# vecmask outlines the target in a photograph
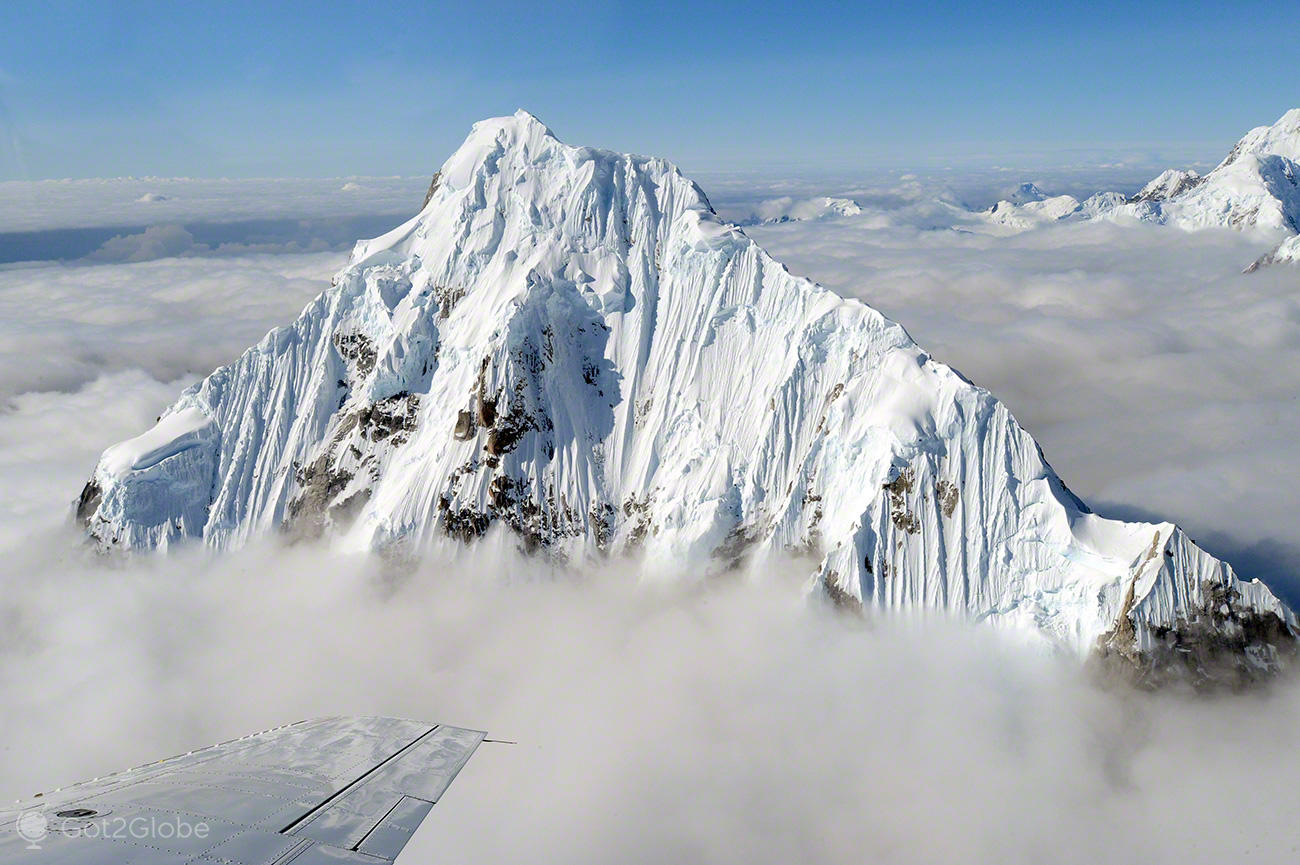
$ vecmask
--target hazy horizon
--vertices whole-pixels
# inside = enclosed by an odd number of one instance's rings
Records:
[[[122,176],[301,177],[428,174],[476,120],[526,108],[574,142],[668,157],[690,172],[744,169],[1010,167],[1030,169],[1054,165],[1187,165],[1219,158],[1245,130],[1272,122],[1295,103],[1285,88],[1250,87],[1246,79],[1288,81],[1297,51],[1285,27],[1258,26],[1275,12],[1271,5],[1098,4],[1072,9],[1005,3],[937,3],[922,9],[875,3],[797,12],[776,4],[473,4],[395,2],[329,5],[232,3],[210,8],[149,2],[58,2],[11,8],[0,38],[0,180]],[[1250,59],[1249,69],[1223,68],[1226,48]]]

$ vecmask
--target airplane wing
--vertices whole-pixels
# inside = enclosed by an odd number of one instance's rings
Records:
[[[306,865],[392,862],[485,736],[483,732],[398,719],[377,717],[316,719],[273,729],[39,796],[12,806],[0,806],[0,863],[75,865]]]

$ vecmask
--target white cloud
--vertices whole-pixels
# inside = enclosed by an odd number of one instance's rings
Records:
[[[290,320],[346,260],[346,253],[329,252],[285,255],[253,254],[198,258],[171,258],[123,264],[46,264],[0,267],[0,404],[25,391],[74,390],[108,372],[142,369],[159,380],[170,381],[186,376],[198,378],[232,359],[259,339],[271,327]],[[144,254],[150,243],[139,238],[116,247],[119,251]]]
[[[68,510],[102,446],[143,429],[182,387],[290,319],[346,258],[342,253],[251,254],[256,236],[231,235],[242,250],[120,263],[0,267],[0,706],[0,795],[23,795],[304,716],[383,712],[487,728],[519,746],[485,745],[415,839],[413,857],[488,861],[897,862],[1205,862],[1295,859],[1293,784],[1300,771],[1300,690],[1290,681],[1265,694],[1210,700],[1107,692],[1091,686],[1076,669],[1001,644],[995,635],[949,623],[860,625],[798,602],[799,570],[778,568],[757,583],[684,588],[636,586],[616,566],[574,577],[484,551],[402,567],[269,543],[223,559],[195,553],[107,562],[80,548]],[[1059,226],[1004,239],[914,228],[929,188],[903,177],[891,187],[762,189],[749,199],[847,195],[869,207],[857,217],[747,229],[793,269],[870,302],[907,325],[921,343],[1003,397],[1043,444],[1049,459],[1086,500],[1176,518],[1246,572],[1271,566],[1284,583],[1300,559],[1294,433],[1300,426],[1300,307],[1291,270],[1240,275],[1259,243],[1242,235],[1096,225]],[[118,244],[126,259],[178,237],[159,231]]]
[[[344,712],[396,714],[482,728],[519,745],[484,745],[416,838],[410,858],[516,862],[827,862],[1086,863],[1117,860],[1189,865],[1255,854],[1262,861],[1286,861],[1294,844],[1292,793],[1300,763],[1299,694],[1292,685],[1249,699],[1209,701],[1110,693],[1091,687],[1073,668],[999,644],[991,633],[946,624],[865,626],[797,602],[798,572],[776,572],[756,584],[718,584],[695,590],[633,585],[614,569],[580,578],[538,574],[534,565],[486,554],[387,569],[379,560],[339,558],[312,548],[256,548],[226,558],[186,555],[110,569],[67,547],[68,538],[47,534],[8,561],[24,578],[0,595],[1,789],[25,794],[297,718]]]
[[[310,216],[317,219],[365,214],[415,214],[428,185],[429,177],[271,179],[131,178],[0,182],[0,232],[28,232],[76,228],[130,226],[153,223],[225,222]]]
[[[137,262],[181,255],[194,249],[194,236],[179,225],[156,225],[147,227],[142,233],[116,236],[104,242],[97,251],[88,256],[89,260],[101,262]]]
[[[31,392],[18,395],[0,415],[0,535],[0,553],[23,545],[31,537],[55,529],[69,518],[71,503],[94,468],[106,441],[131,437],[148,427],[188,381],[161,382],[138,370],[105,374],[75,392]]]

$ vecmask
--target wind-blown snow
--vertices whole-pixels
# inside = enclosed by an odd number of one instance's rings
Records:
[[[358,243],[351,262],[290,327],[276,329],[237,361],[187,391],[159,423],[174,426],[102,459],[80,502],[91,532],[104,547],[150,547],[194,537],[216,547],[238,546],[271,529],[330,534],[342,547],[366,549],[477,537],[498,522],[532,546],[575,558],[609,551],[637,553],[647,571],[710,570],[800,552],[809,557],[814,585],[836,602],[886,609],[936,609],[1036,634],[1082,655],[1099,644],[1122,657],[1154,656],[1189,641],[1198,653],[1206,636],[1226,641],[1244,664],[1271,667],[1275,642],[1295,629],[1295,617],[1259,581],[1243,582],[1171,524],[1120,523],[1093,516],[1070,494],[1002,403],[919,349],[902,328],[870,308],[790,275],[737,227],[718,218],[699,189],[665,161],[563,145],[538,121],[523,113],[480,123],[442,169],[423,212],[382,237]]]

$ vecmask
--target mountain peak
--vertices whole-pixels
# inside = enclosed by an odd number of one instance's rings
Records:
[[[555,138],[554,134],[550,128],[535,115],[521,107],[511,115],[494,118],[489,118],[474,124],[474,129],[483,126],[512,130],[516,139],[546,138],[545,137]]]
[[[1017,628],[1084,655],[1094,651],[1150,675],[1190,665],[1247,677],[1270,667],[1293,641],[1296,617],[1260,583],[1242,581],[1173,526],[1103,520],[1080,506],[1003,404],[916,346],[903,328],[868,307],[792,275],[738,228],[716,217],[700,189],[665,160],[564,145],[530,114],[479,122],[447,164],[419,215],[380,238],[359,243],[350,262],[300,316],[186,392],[150,432],[106,451],[78,502],[77,514],[101,548],[149,548],[190,540],[230,548],[270,530],[327,538],[346,549],[387,549],[503,540],[565,560],[625,555],[645,571],[687,579],[792,555],[808,562],[808,589],[833,603],[861,610],[934,609]]]
[[[521,109],[510,115],[486,119],[474,124],[465,140],[446,162],[439,172],[443,182],[457,189],[464,188],[472,175],[479,167],[498,158],[507,151],[536,155],[561,144],[551,130],[531,113]]]
[[[1244,135],[1218,168],[1227,167],[1243,156],[1249,154],[1261,157],[1278,156],[1296,162],[1300,162],[1300,107],[1285,112],[1273,125],[1256,127]]]
[[[1293,234],[1300,232],[1300,108],[1288,110],[1273,125],[1256,127],[1245,134],[1216,168],[1203,176],[1189,170],[1168,169],[1152,180],[1138,193],[1107,208],[1105,212],[1113,214],[1124,213],[1142,220],[1177,225],[1184,228],[1227,227]]]
[[[1017,186],[1014,190],[1009,193],[1005,200],[1018,205],[1044,200],[1048,197],[1034,182],[1023,182]]]

